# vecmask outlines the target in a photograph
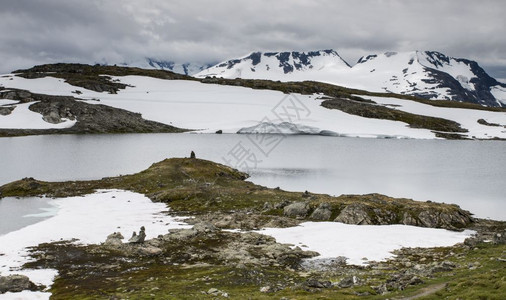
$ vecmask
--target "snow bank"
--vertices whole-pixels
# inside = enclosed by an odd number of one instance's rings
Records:
[[[4,116],[0,115],[0,128],[9,129],[59,129],[72,127],[78,120],[71,120],[63,118],[61,123],[54,124],[47,122],[42,119],[42,115],[36,112],[29,110],[30,106],[36,102],[32,102],[30,103],[26,103],[14,105],[15,109],[8,115]]]
[[[23,292],[13,293],[9,292],[4,294],[0,294],[0,299],[5,300],[28,300],[26,299],[38,300],[49,299],[51,295],[51,293],[45,292],[41,292],[21,291]]]
[[[92,194],[78,197],[60,198],[55,199],[49,202],[57,208],[56,215],[46,220],[0,236],[0,274],[4,276],[12,274],[20,274],[28,276],[35,283],[50,286],[54,278],[57,274],[56,270],[39,269],[35,270],[18,270],[22,265],[29,261],[27,247],[35,246],[41,243],[65,240],[78,239],[78,243],[89,244],[97,244],[105,241],[106,236],[114,232],[120,232],[128,239],[134,231],[138,231],[141,226],[145,226],[148,239],[156,237],[161,234],[166,234],[170,228],[184,228],[188,226],[161,212],[168,210],[167,205],[160,203],[154,203],[148,198],[143,195],[127,191],[115,190],[102,190]],[[7,296],[0,295],[0,299],[17,296],[18,292]],[[41,297],[49,295],[46,293],[33,294]]]
[[[351,225],[335,222],[305,222],[296,227],[284,228],[269,228],[256,232],[272,236],[280,243],[286,243],[298,246],[305,250],[311,250],[322,254],[315,259],[347,257],[347,264],[362,265],[370,261],[380,261],[393,257],[392,251],[404,247],[435,247],[450,246],[462,242],[475,231],[466,230],[462,232],[457,232],[441,229],[425,228],[403,225]]]
[[[19,102],[20,101],[5,99],[0,99],[0,106],[8,105],[13,104],[15,104]]]

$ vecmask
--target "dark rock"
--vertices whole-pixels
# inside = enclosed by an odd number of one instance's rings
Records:
[[[222,134],[224,132],[222,130],[218,130],[214,133],[218,134]]]
[[[478,119],[477,121],[478,123],[483,125],[497,127],[501,127],[501,125],[496,123],[490,123],[488,122],[484,119]]]
[[[8,276],[0,276],[0,294],[8,292],[20,292],[24,290],[28,290],[33,291],[40,290],[34,283],[30,281],[28,277],[23,275],[10,275]]]
[[[195,152],[193,151],[191,151],[190,157],[191,159],[195,159],[196,157]]]
[[[423,283],[423,280],[418,277],[418,276],[410,274],[404,274],[406,273],[402,274],[394,274],[391,278],[386,281],[386,286],[387,290],[391,291],[394,290],[404,290],[407,286],[421,284]]]
[[[286,200],[284,200],[280,202],[274,204],[274,209],[282,209],[290,204],[290,201]],[[276,190],[279,190],[279,187],[277,187]]]
[[[309,279],[304,282],[304,286],[312,288],[330,288],[332,285],[330,281],[320,281],[316,279]]]
[[[0,107],[0,115],[5,116],[11,114],[12,112],[15,108],[14,106],[10,107]]]

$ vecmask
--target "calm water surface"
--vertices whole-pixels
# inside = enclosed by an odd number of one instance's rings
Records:
[[[290,136],[285,138],[266,156],[244,135],[174,134],[131,134],[127,135],[71,135],[0,138],[0,185],[25,177],[33,177],[43,180],[62,180],[93,179],[137,172],[164,158],[188,156],[192,149],[199,157],[223,163],[226,158],[231,166],[236,166],[234,158],[246,153],[256,156],[257,166],[248,170],[253,182],[271,187],[280,187],[286,190],[309,191],[335,195],[348,194],[381,193],[391,196],[450,203],[455,203],[481,217],[506,220],[506,143],[494,141],[399,140],[342,138],[313,136]],[[0,211],[13,209],[0,206]]]
[[[34,197],[30,197],[19,199],[8,197],[0,200],[0,235],[6,234],[6,233],[17,230],[29,225],[37,223],[50,217],[56,213],[55,207],[50,204],[50,199]]]

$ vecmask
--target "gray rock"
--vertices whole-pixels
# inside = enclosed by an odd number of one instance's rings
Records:
[[[496,233],[493,237],[493,242],[496,244],[506,244],[506,230],[501,233]]]
[[[348,288],[353,286],[357,284],[359,280],[358,279],[356,276],[352,276],[342,279],[337,285],[338,287],[343,288]]]
[[[207,233],[216,232],[216,227],[212,224],[208,222],[201,222],[199,223],[198,223],[193,226],[193,230],[194,230],[198,233]]]
[[[145,228],[143,225],[140,229],[139,233],[137,236],[136,232],[133,232],[132,236],[129,240],[130,243],[143,243],[145,240],[146,235],[145,232]]]
[[[431,269],[431,273],[442,272],[447,272],[452,270],[456,268],[457,266],[452,262],[448,261],[444,261],[439,263],[438,263]]]
[[[311,279],[313,278],[309,279],[303,284],[306,286],[312,288],[328,288],[332,287],[332,285],[330,281],[320,281],[316,279]]]
[[[114,232],[108,236],[104,244],[104,245],[111,246],[119,246],[123,245],[122,239],[124,239],[124,238],[121,233],[117,232]]]
[[[322,221],[326,221],[329,220],[332,214],[331,208],[330,204],[326,203],[321,203],[318,207],[318,208],[314,210],[314,212],[310,215],[310,219]]]
[[[438,217],[434,214],[428,211],[422,211],[418,216],[418,218],[423,226],[426,227],[435,228],[438,224]]]
[[[284,207],[284,215],[290,217],[305,217],[308,215],[309,211],[309,206],[307,203],[303,202],[296,202],[291,204]]]
[[[51,111],[47,114],[43,115],[42,119],[46,122],[53,124],[57,124],[62,122],[62,120],[58,112],[53,110],[54,111]]]
[[[10,107],[0,107],[0,115],[5,116],[11,114],[12,112],[15,108],[14,106]]]
[[[280,202],[279,202],[274,205],[274,209],[283,209],[287,206],[291,204],[290,203],[288,200],[284,200]]]
[[[419,223],[416,218],[411,215],[410,213],[406,212],[404,212],[402,219],[402,224],[406,225],[419,226]]]
[[[337,222],[341,222],[346,224],[363,225],[372,225],[373,223],[368,214],[364,205],[358,203],[354,203],[345,207],[336,218],[334,221]]]
[[[26,290],[35,291],[39,289],[34,283],[30,281],[28,277],[23,275],[11,275],[7,276],[0,276],[0,294],[8,292],[20,292]]]

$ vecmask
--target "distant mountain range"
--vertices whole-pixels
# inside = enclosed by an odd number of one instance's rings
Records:
[[[361,57],[356,64],[352,66],[348,63],[334,50],[321,50],[306,52],[254,52],[247,56],[240,58],[228,60],[208,68],[200,67],[195,67],[191,70],[203,69],[194,76],[199,78],[212,77],[256,79],[264,79],[284,81],[301,81],[310,80],[331,83],[347,87],[377,92],[389,92],[416,96],[429,99],[450,100],[475,103],[487,106],[506,106],[506,84],[499,82],[487,74],[475,61],[459,58],[450,57],[436,51],[389,52]],[[173,67],[166,69],[177,70]]]
[[[186,63],[178,63],[171,61],[152,59],[154,58],[147,58],[137,61],[120,63],[119,66],[137,67],[145,69],[151,69],[166,70],[181,74],[192,76],[204,70],[213,66],[213,63],[208,64]]]

